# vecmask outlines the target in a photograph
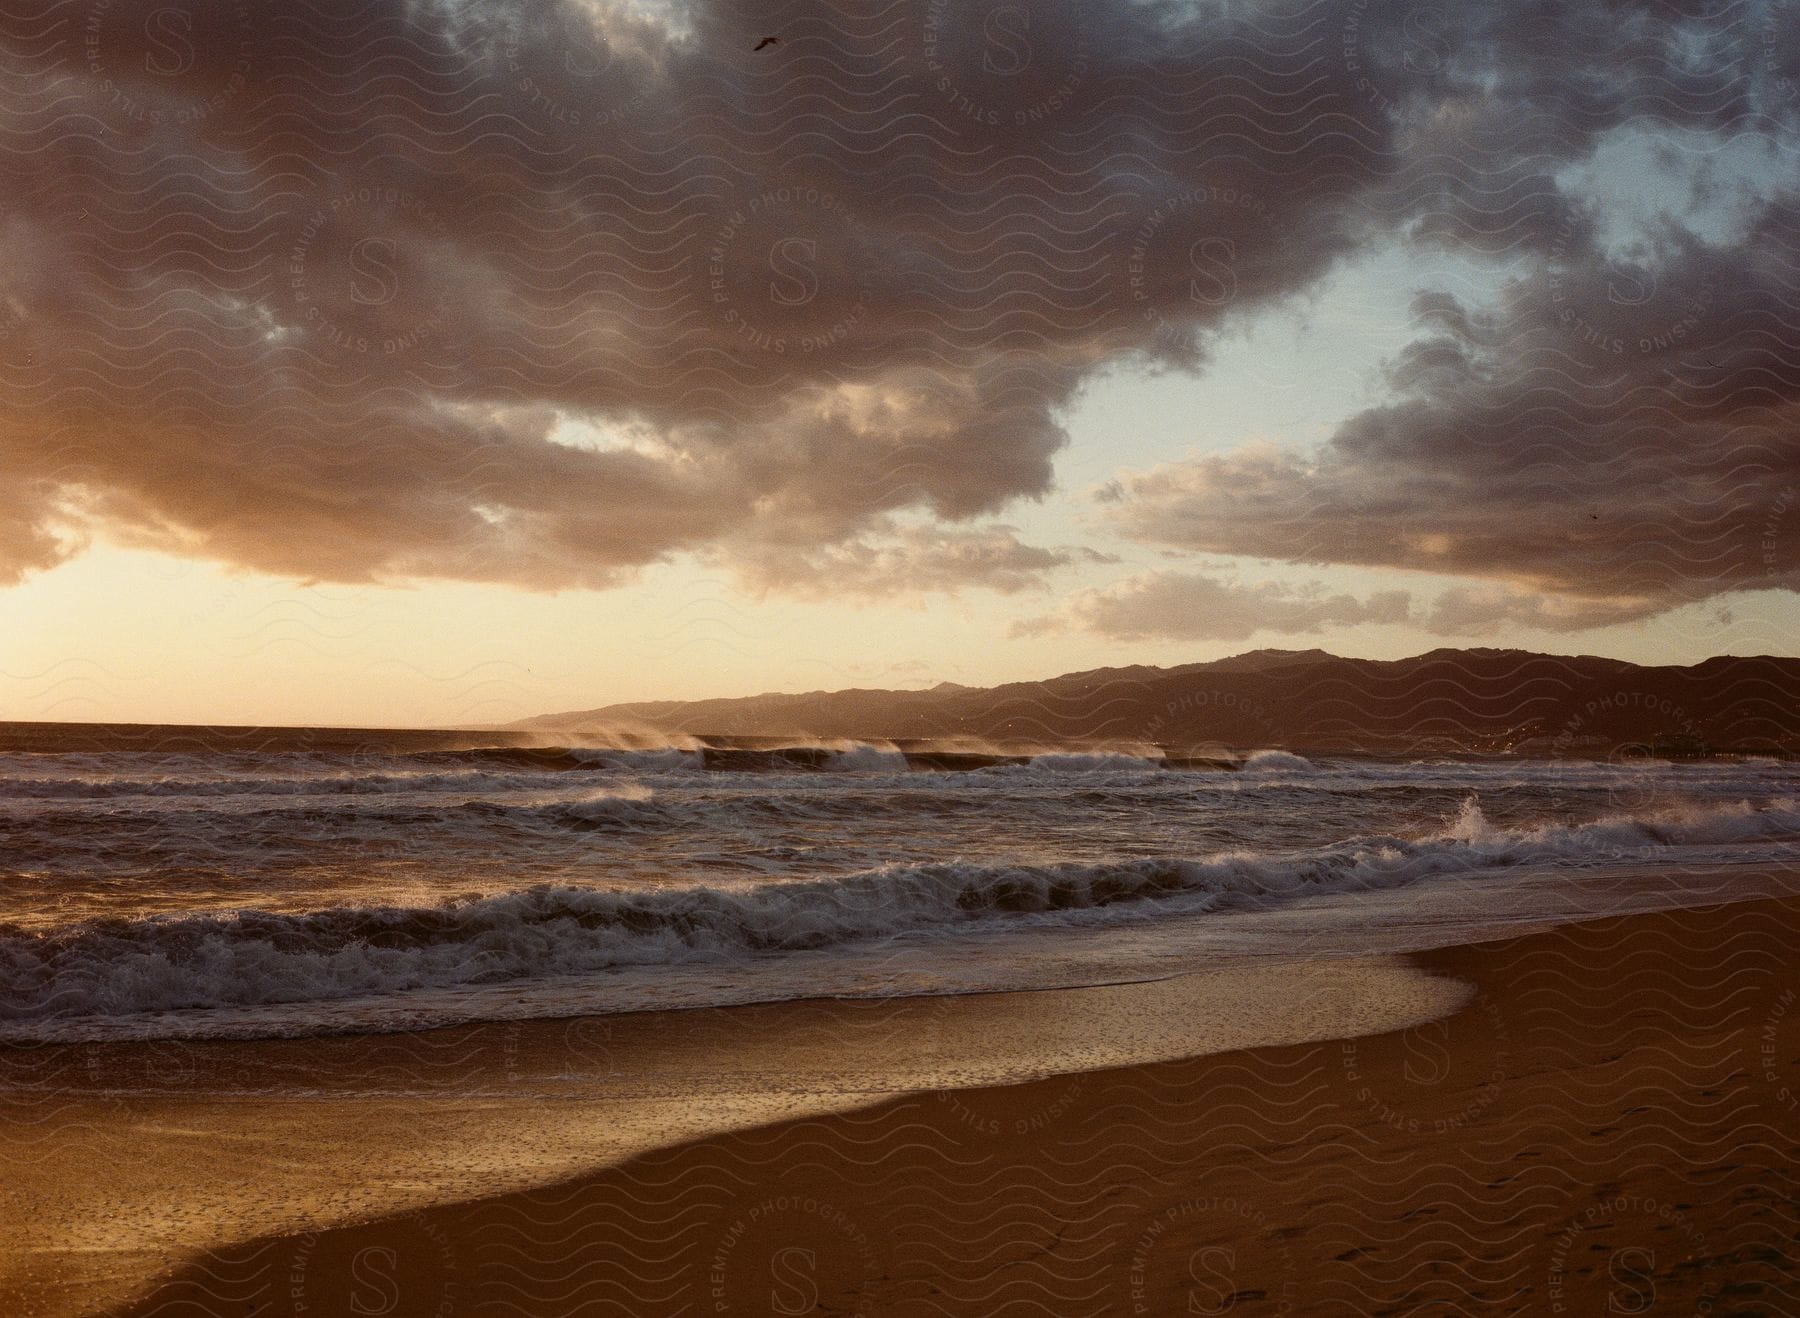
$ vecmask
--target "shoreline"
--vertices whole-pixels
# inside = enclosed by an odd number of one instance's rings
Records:
[[[1668,844],[1659,857],[1603,857],[1579,866],[1506,861],[1392,883],[1294,893],[1265,905],[1142,908],[1153,919],[1098,923],[924,928],[721,964],[641,964],[482,986],[450,985],[398,995],[356,996],[49,1021],[41,1033],[32,1022],[0,1024],[0,1059],[16,1048],[199,1043],[237,1044],[426,1033],[464,1028],[530,1029],[537,1022],[807,1003],[886,1002],[921,997],[973,997],[1118,987],[1180,978],[1205,968],[1409,953],[1482,942],[1549,927],[1641,912],[1800,895],[1794,851],[1798,836],[1739,843],[1733,862]]]
[[[1800,901],[1791,899],[1621,917],[1408,957],[1419,974],[1477,988],[1461,1010],[1395,1031],[1087,1070],[1017,1083],[888,1095],[833,1113],[800,1111],[647,1151],[585,1176],[312,1233],[274,1235],[190,1260],[141,1298],[99,1310],[133,1316],[280,1312],[300,1300],[319,1313],[386,1296],[399,1316],[477,1311],[502,1302],[525,1314],[568,1312],[592,1302],[623,1313],[768,1312],[810,1297],[836,1313],[991,1313],[1015,1302],[1069,1314],[1182,1312],[1192,1302],[1250,1314],[1440,1304],[1487,1312],[1603,1312],[1612,1287],[1650,1287],[1674,1313],[1729,1311],[1726,1300],[1800,1295],[1794,1253],[1800,1033],[1791,950],[1800,939]],[[828,1030],[799,1050],[816,1054],[837,1036]]]
[[[37,1100],[37,1111],[14,1106],[6,1157],[14,1172],[0,1191],[0,1228],[14,1244],[12,1262],[0,1261],[0,1299],[11,1293],[29,1313],[75,1316],[113,1309],[175,1263],[269,1236],[289,1236],[554,1185],[672,1147],[726,1133],[866,1109],[900,1095],[982,1088],[1280,1042],[1318,1041],[1432,1019],[1456,1007],[1460,990],[1385,956],[1232,966],[1104,987],[948,997],[805,1001],[469,1026],[415,1033],[273,1040],[67,1045],[0,1053],[0,1099]]]

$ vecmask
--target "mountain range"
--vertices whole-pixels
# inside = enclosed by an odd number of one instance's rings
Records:
[[[1800,658],[1719,656],[1691,666],[1643,666],[1616,659],[1476,648],[1442,649],[1399,661],[1344,658],[1319,650],[1260,650],[1200,664],[1106,668],[984,688],[942,683],[928,689],[852,689],[689,701],[630,702],[527,719],[509,727],[538,733],[726,737],[761,739],[888,739],[900,744],[923,742],[1153,744],[1161,747],[1383,752],[1509,752],[1542,755],[1760,753],[1800,753]]]

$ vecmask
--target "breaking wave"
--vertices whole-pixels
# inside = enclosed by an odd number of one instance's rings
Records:
[[[1018,918],[1069,921],[1110,907],[1151,911],[1168,901],[1188,912],[1278,903],[1307,895],[1392,887],[1495,867],[1653,855],[1660,848],[1763,841],[1800,836],[1800,810],[1792,798],[1516,829],[1493,827],[1473,796],[1440,831],[1421,838],[1363,837],[1332,847],[1285,853],[1225,852],[1199,858],[1130,858],[1104,862],[891,864],[839,877],[740,886],[696,885],[610,889],[547,885],[423,906],[341,906],[299,913],[261,911],[86,921],[40,933],[0,925],[0,1038],[55,1038],[55,1023],[98,1016],[325,1001],[597,972],[616,967],[732,960]],[[655,806],[648,792],[613,794],[525,809],[568,812],[599,825]]]
[[[1245,758],[1242,767],[1245,772],[1291,772],[1312,770],[1315,766],[1304,757],[1285,751],[1272,749],[1256,751]]]
[[[1053,773],[1109,773],[1136,772],[1161,769],[1164,765],[1160,759],[1117,752],[1047,752],[1033,755],[1020,767],[1029,771]]]

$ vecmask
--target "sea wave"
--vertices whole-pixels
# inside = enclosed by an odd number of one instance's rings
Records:
[[[1065,774],[1083,774],[1098,773],[1113,774],[1163,770],[1162,759],[1120,752],[1047,752],[1032,755],[1023,764],[1012,767],[1029,772]]]
[[[226,798],[260,796],[379,796],[406,793],[449,792],[481,792],[542,787],[542,775],[502,774],[470,769],[450,772],[387,773],[383,772],[221,777],[48,777],[9,779],[0,784],[0,796],[9,801],[109,801],[136,798]]]
[[[830,739],[763,744],[712,744],[690,739],[694,744],[621,747],[589,745],[494,746],[431,750],[202,756],[188,753],[117,752],[94,754],[0,755],[0,794],[20,798],[104,799],[116,795],[172,796],[245,793],[355,793],[430,789],[457,783],[530,781],[559,775],[609,772],[774,775],[822,772],[884,774],[1021,769],[1061,773],[1115,773],[1126,770],[1230,767],[1229,759],[1209,758],[1201,762],[1167,758],[1153,748],[1115,749],[916,744],[904,748],[891,742]]]
[[[833,748],[831,756],[822,767],[837,772],[905,773],[910,771],[910,766],[903,752],[890,745],[877,745],[860,742],[852,742]]]
[[[130,796],[113,799],[100,818],[84,807],[52,801],[28,805],[0,800],[0,838],[15,843],[25,831],[68,841],[64,832],[83,828],[95,836],[105,829],[142,844],[154,837],[167,842],[185,833],[204,836],[255,824],[267,826],[336,824],[345,828],[423,826],[461,822],[529,824],[607,820],[645,824],[672,820],[672,811],[660,802],[653,808],[640,808],[655,796],[653,789],[632,780],[551,798],[541,791],[520,796],[466,796],[467,784],[447,784],[442,800],[426,795],[358,800],[352,808],[325,793],[275,793],[276,804],[257,800],[261,793],[231,793],[184,803],[181,810],[142,804]],[[292,845],[305,846],[308,837],[295,833]]]
[[[1496,829],[1472,796],[1441,829],[1424,838],[1364,837],[1331,847],[1289,853],[1229,852],[1198,858],[1130,858],[1104,862],[892,864],[839,877],[730,886],[698,885],[612,889],[545,885],[425,906],[346,906],[296,913],[261,911],[86,921],[41,933],[0,926],[0,1038],[55,1037],[42,1026],[89,1017],[325,1001],[597,972],[617,967],[734,960],[1019,918],[1067,921],[1121,908],[1151,915],[1165,901],[1187,912],[1278,903],[1309,895],[1394,887],[1493,867],[1590,861],[1648,854],[1673,846],[1726,845],[1800,837],[1800,809],[1792,799],[1606,818],[1585,824]],[[601,817],[650,805],[648,798],[607,797],[573,805]]]
[[[1243,760],[1242,769],[1247,772],[1305,772],[1315,769],[1314,763],[1299,755],[1276,749],[1254,751]]]

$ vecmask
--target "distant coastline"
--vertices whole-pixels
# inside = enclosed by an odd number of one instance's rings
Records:
[[[1388,661],[1340,658],[1320,650],[1264,650],[1193,665],[1102,669],[985,689],[941,684],[928,690],[852,690],[682,702],[626,703],[523,720],[511,727],[542,732],[738,736],[886,737],[893,740],[971,737],[990,742],[1149,744],[1189,757],[1277,748],[1304,754],[1514,754],[1542,758],[1699,758],[1724,754],[1800,754],[1800,658],[1720,656],[1689,667],[1649,667],[1613,659],[1494,649],[1440,649],[1412,658]]]
[[[178,751],[448,752],[483,747],[533,749],[588,745],[681,746],[740,762],[751,753],[776,753],[786,767],[802,768],[853,740],[903,752],[916,767],[971,767],[1068,747],[1161,757],[1173,767],[1232,768],[1254,750],[1383,756],[1458,755],[1585,759],[1698,759],[1733,755],[1800,756],[1800,657],[1721,656],[1687,667],[1637,665],[1621,660],[1494,649],[1439,649],[1413,658],[1387,661],[1342,658],[1322,651],[1264,650],[1192,665],[1101,669],[985,688],[942,683],[927,689],[851,689],[684,701],[624,702],[467,729],[288,728],[138,724],[0,723],[0,754],[52,749]]]

